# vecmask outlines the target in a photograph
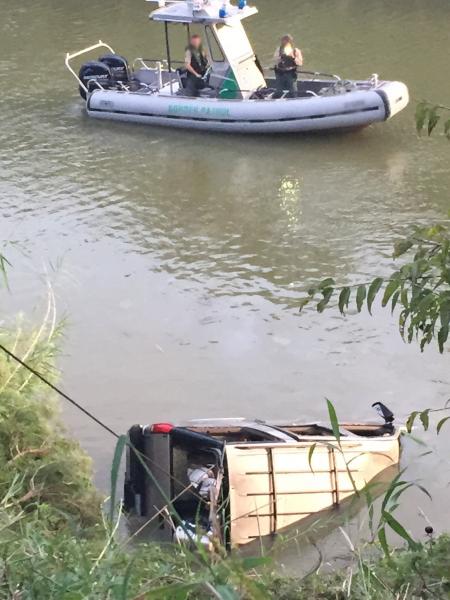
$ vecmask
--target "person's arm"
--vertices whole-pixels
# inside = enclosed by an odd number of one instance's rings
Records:
[[[275,50],[273,57],[274,65],[276,67],[280,61],[280,50],[278,46]]]
[[[296,48],[295,51],[295,64],[298,66],[303,66],[303,58],[302,53],[300,49]]]
[[[186,50],[185,57],[185,67],[187,71],[193,75],[198,78],[201,78],[201,75],[197,73],[193,67],[191,65],[191,61],[192,57],[191,52],[190,50]]]

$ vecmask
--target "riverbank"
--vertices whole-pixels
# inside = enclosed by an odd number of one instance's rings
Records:
[[[357,551],[348,569],[328,574],[314,574],[303,580],[283,576],[281,566],[274,563],[270,557],[244,558],[217,553],[203,555],[175,545],[165,549],[154,543],[132,545],[117,535],[118,523],[108,521],[103,510],[103,499],[92,484],[91,460],[77,443],[66,436],[59,414],[59,406],[49,389],[19,366],[2,356],[0,363],[0,598],[20,600],[144,599],[148,598],[179,599],[197,598],[298,600],[315,598],[332,599],[349,597],[357,599],[416,598],[446,598],[450,592],[450,539],[447,535],[417,545],[414,550],[397,550],[387,560],[375,546],[371,546],[370,561]],[[53,366],[58,340],[58,330],[41,328],[30,336],[18,331],[16,335],[2,334],[2,340],[27,360],[35,368],[54,381],[57,375]]]

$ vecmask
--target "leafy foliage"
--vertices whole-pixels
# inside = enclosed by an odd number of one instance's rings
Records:
[[[8,490],[8,504],[19,512],[24,510],[28,513],[52,510],[51,520],[55,529],[76,520],[80,525],[96,523],[100,515],[101,499],[91,482],[91,461],[77,443],[65,437],[59,414],[58,405],[40,382],[1,353],[0,358],[0,497],[4,490]],[[0,335],[1,342],[15,348],[19,355],[28,357],[27,361],[53,380],[56,374],[53,364],[59,330],[43,326],[28,336],[20,328],[15,337],[6,333]]]
[[[416,127],[419,134],[425,129],[429,137],[442,120],[443,115],[450,112],[450,107],[439,105],[434,105],[426,101],[422,101],[417,105],[415,117],[416,117]],[[445,118],[443,125],[443,131],[449,140],[450,138],[450,118]]]
[[[361,312],[365,304],[370,315],[376,299],[380,296],[382,307],[390,306],[392,312],[399,308],[399,330],[404,340],[410,343],[414,340],[419,340],[421,351],[436,338],[441,353],[449,337],[450,321],[450,233],[447,227],[439,225],[429,227],[416,228],[410,236],[397,242],[394,248],[393,257],[397,259],[403,257],[407,259],[389,278],[377,277],[370,282],[352,286],[337,287],[333,279],[327,278],[309,291],[307,296],[301,300],[301,309],[309,303],[315,303],[318,312],[322,312],[336,299],[341,314],[345,314],[353,301],[357,311]]]
[[[345,575],[341,570],[329,575],[313,575],[299,588],[298,581],[275,574],[273,582],[269,586],[274,598],[281,600],[303,600],[309,598],[320,600],[342,600],[349,598],[356,600],[411,600],[431,598],[440,599],[448,598],[450,591],[449,561],[450,537],[442,536],[436,540],[431,539],[426,543],[417,544],[413,549],[397,551],[388,558],[381,560],[377,558],[368,559],[356,554],[356,564],[349,567]]]

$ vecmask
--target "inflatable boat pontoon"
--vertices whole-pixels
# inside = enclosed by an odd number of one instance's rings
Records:
[[[239,0],[238,7],[220,0],[159,0],[158,8],[149,15],[153,21],[163,23],[165,32],[167,55],[164,59],[137,58],[131,65],[110,46],[101,41],[83,50],[66,54],[66,65],[77,81],[89,116],[102,119],[109,119],[155,125],[218,131],[248,133],[278,133],[360,129],[374,123],[388,120],[407,106],[409,99],[407,86],[401,82],[381,80],[376,74],[365,80],[345,80],[336,75],[300,70],[296,97],[275,94],[275,76],[266,76],[260,66],[242,24],[243,19],[258,12],[256,8],[248,6],[244,0]],[[169,33],[169,28],[185,26],[188,37],[192,24],[202,30],[209,66],[205,81],[205,87],[196,98],[186,96],[184,62],[172,60]],[[100,49],[108,52],[97,59],[85,63],[78,74],[71,65],[74,58]]]

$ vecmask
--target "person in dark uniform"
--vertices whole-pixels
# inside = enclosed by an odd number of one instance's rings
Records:
[[[189,45],[186,49],[185,58],[185,67],[187,72],[186,89],[186,95],[195,97],[199,95],[199,91],[205,87],[205,83],[203,78],[209,66],[207,57],[202,45],[202,40],[199,34],[195,34],[191,36]]]
[[[279,96],[286,92],[288,97],[296,97],[297,68],[303,66],[303,58],[300,49],[296,48],[293,38],[289,35],[286,35],[281,38],[280,46],[276,50],[274,56],[275,63],[276,85],[277,91]]]

